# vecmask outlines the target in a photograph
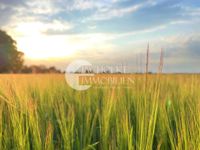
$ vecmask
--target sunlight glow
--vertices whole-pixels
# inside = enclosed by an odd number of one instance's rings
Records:
[[[69,29],[71,27],[67,24],[62,24],[58,21],[55,20],[50,23],[45,24],[40,22],[33,22],[19,23],[12,31],[12,35],[14,35],[17,41],[17,44],[19,48],[19,50],[24,52],[26,58],[36,59],[51,58],[63,57],[68,56],[73,54],[78,50],[83,48],[85,48],[80,45],[78,47],[75,41],[71,41],[66,35],[49,35],[45,32],[52,31],[60,31]]]
[[[78,48],[70,43],[66,38],[58,36],[52,36],[36,35],[38,36],[27,37],[23,37],[18,39],[18,45],[20,50],[24,50],[23,51],[26,55],[27,58],[39,59],[44,58],[51,58],[68,56],[74,53]]]
[[[66,35],[68,34],[53,35],[55,34],[47,34],[48,30],[53,31],[63,30],[69,28],[69,26],[67,27],[62,26],[58,21],[53,21],[52,24],[45,24],[38,22],[21,23],[16,26],[17,27],[12,30],[13,31],[12,35],[15,35],[19,49],[19,50],[24,52],[26,58],[35,59],[42,59],[55,58],[68,57],[74,54],[78,51],[83,50],[88,50],[103,49],[108,48],[109,44],[108,45],[107,41],[113,39],[113,37],[109,35],[105,35],[100,33],[92,34]]]

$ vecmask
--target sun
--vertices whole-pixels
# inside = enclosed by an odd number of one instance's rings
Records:
[[[17,45],[19,50],[24,52],[26,58],[36,59],[40,59],[55,58],[69,56],[75,53],[80,48],[76,42],[69,39],[67,35],[49,35],[44,33],[45,27],[46,26],[38,22],[33,22],[35,23],[21,23],[17,25],[15,29],[13,29],[12,34],[15,38],[17,42]]]

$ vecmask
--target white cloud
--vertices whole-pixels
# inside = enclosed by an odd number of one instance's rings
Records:
[[[92,1],[77,0],[75,0],[72,6],[68,6],[68,9],[71,10],[83,10],[90,9],[96,7],[98,7],[99,3]]]
[[[74,0],[72,3],[72,5],[67,5],[67,9],[70,10],[80,10],[95,9],[100,9],[110,7],[115,3],[119,1],[117,0],[111,0],[113,1],[107,0],[94,0],[96,1],[92,0]]]
[[[7,26],[3,28],[7,30],[8,30],[10,34],[11,34],[15,37],[26,36],[32,36],[36,35],[45,34],[47,32],[63,32],[69,30],[73,28],[73,25],[65,21],[55,20],[54,20],[50,22],[45,22],[34,20],[33,18],[29,18],[33,20],[29,21],[23,21],[17,22],[19,21],[18,19],[15,23],[14,21],[11,26]]]
[[[125,8],[117,9],[108,10],[100,13],[101,12],[97,12],[94,16],[92,16],[91,20],[106,20],[110,19],[114,17],[121,17],[127,14],[137,11],[140,7],[140,5],[136,5],[129,7]]]
[[[52,14],[50,15],[55,14],[59,12],[63,10],[55,5],[55,1],[51,0],[42,0],[44,1],[38,0],[30,0],[32,1],[27,1],[27,3],[26,3],[29,8],[31,8],[32,13],[37,14],[45,14],[47,15]]]
[[[150,0],[143,2],[130,6],[122,8],[118,8],[111,5],[108,7],[102,7],[98,9],[97,10],[94,15],[93,15],[89,17],[85,19],[87,20],[108,20],[112,18],[118,17],[122,17],[128,14],[133,13],[144,7],[152,5],[155,5],[153,4],[155,3]]]

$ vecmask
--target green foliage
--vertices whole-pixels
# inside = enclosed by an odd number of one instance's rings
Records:
[[[10,36],[4,31],[0,30],[0,73],[5,72],[17,72],[22,68],[23,64],[23,53],[18,51],[16,45],[16,41],[13,40],[11,36]]]

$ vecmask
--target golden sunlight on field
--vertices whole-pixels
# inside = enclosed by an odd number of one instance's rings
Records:
[[[66,83],[63,75],[0,75],[0,136],[0,149],[7,149],[91,149],[148,149],[198,149],[200,146],[200,137],[198,133],[200,121],[200,75],[185,75],[181,74],[179,75],[161,75],[163,76],[151,75],[148,78],[148,84],[145,83],[145,75],[133,75],[135,83],[129,88],[120,87],[116,88],[110,87],[104,88],[104,86],[96,88],[92,87],[88,90],[83,92],[72,90]],[[144,88],[146,84],[149,88]]]

